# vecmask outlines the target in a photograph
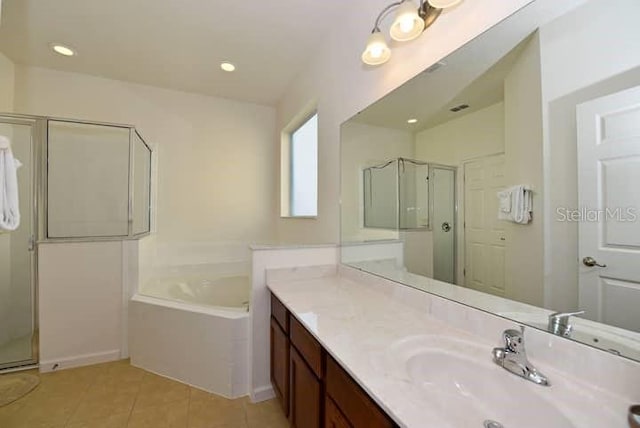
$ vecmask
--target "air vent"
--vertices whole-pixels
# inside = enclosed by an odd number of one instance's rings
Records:
[[[424,72],[427,73],[432,73],[444,66],[446,66],[446,62],[442,61],[439,61],[426,69]]]
[[[469,105],[465,104],[461,104],[461,105],[451,108],[450,111],[454,112],[458,112],[463,110],[469,108]]]

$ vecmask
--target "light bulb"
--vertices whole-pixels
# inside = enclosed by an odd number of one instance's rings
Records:
[[[383,35],[377,30],[369,36],[366,47],[361,57],[362,61],[366,64],[371,65],[379,65],[388,61],[391,55],[391,51],[387,45]]]
[[[383,52],[383,47],[379,45],[374,45],[373,47],[372,45],[369,51],[372,58],[379,58],[382,56]]]
[[[428,2],[432,7],[440,9],[449,8],[457,5],[463,1],[461,0],[428,0]]]
[[[406,0],[398,6],[398,7],[394,21],[391,26],[390,31],[390,36],[397,41],[408,41],[419,37],[425,27],[424,20],[419,15],[417,7],[412,0]]]
[[[414,20],[411,18],[404,17],[400,22],[400,30],[404,33],[409,33],[413,30],[414,26]]]

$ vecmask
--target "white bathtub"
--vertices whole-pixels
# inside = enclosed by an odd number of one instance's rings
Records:
[[[248,309],[250,281],[248,276],[235,274],[221,277],[209,277],[185,268],[180,276],[180,269],[173,268],[170,276],[155,277],[147,281],[132,298],[129,305],[129,351],[132,365],[229,398],[236,398],[248,394],[248,340],[249,318]]]

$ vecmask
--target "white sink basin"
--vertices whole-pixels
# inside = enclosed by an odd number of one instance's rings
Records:
[[[580,392],[581,387],[567,388],[563,379],[550,377],[551,387],[540,386],[510,373],[492,362],[490,348],[466,341],[437,336],[414,336],[395,343],[386,353],[384,370],[402,378],[420,390],[424,400],[425,426],[481,428],[485,421],[497,421],[505,428],[570,428],[584,426],[599,426],[616,427],[618,423],[605,411],[585,418],[583,413],[603,407],[595,401],[591,404],[589,395]],[[577,421],[601,421],[605,425],[575,424],[574,417],[578,413]]]

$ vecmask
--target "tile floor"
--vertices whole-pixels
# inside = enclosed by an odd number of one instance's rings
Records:
[[[286,428],[288,424],[276,400],[253,404],[246,398],[231,400],[202,391],[131,366],[127,360],[39,375],[42,382],[34,391],[13,403],[0,408],[0,428],[205,428]]]

